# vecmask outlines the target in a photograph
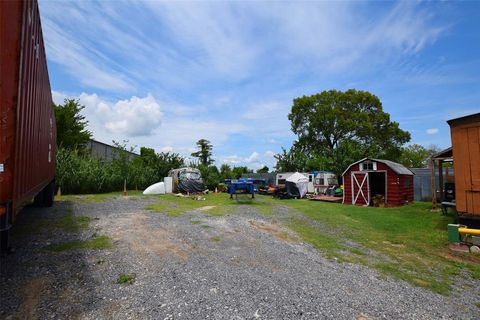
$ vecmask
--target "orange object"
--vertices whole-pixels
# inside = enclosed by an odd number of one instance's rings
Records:
[[[455,190],[456,210],[460,215],[480,217],[480,120],[480,113],[479,113],[447,121],[450,126],[452,144],[455,181]]]

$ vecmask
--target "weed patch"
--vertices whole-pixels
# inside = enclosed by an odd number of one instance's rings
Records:
[[[222,239],[218,236],[214,236],[210,238],[211,241],[216,242],[220,242],[221,240]]]
[[[430,203],[421,203],[394,208],[382,208],[362,207],[306,201],[301,200],[284,202],[288,206],[313,221],[317,221],[335,232],[326,235],[316,230],[308,223],[296,220],[287,225],[298,233],[303,239],[322,251],[329,257],[336,257],[343,261],[361,263],[374,268],[383,273],[408,282],[414,285],[428,288],[435,292],[446,295],[450,294],[453,277],[459,274],[461,270],[468,270],[473,278],[480,278],[480,264],[469,256],[455,256],[444,253],[448,244],[446,226],[453,218],[430,212]],[[364,251],[348,247],[345,240],[352,241],[378,254],[373,258],[366,259]]]
[[[132,284],[135,282],[136,276],[135,274],[120,274],[117,279],[117,283],[122,284]]]
[[[58,244],[54,244],[47,246],[47,250],[54,252],[60,252],[72,250],[83,249],[106,249],[112,247],[111,239],[107,236],[96,236],[87,240],[78,240],[66,242]]]

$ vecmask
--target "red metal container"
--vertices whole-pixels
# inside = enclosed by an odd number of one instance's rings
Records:
[[[53,201],[56,151],[56,130],[53,106],[39,12],[37,0],[26,1],[0,1],[0,234],[1,248],[5,250],[8,244],[8,232],[19,209],[33,199],[40,205],[51,205]]]

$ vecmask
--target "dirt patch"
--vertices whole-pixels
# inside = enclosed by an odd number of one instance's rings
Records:
[[[120,223],[121,227],[117,229],[114,235],[114,239],[127,242],[132,250],[138,253],[145,255],[153,254],[162,256],[167,255],[172,255],[177,256],[185,260],[193,249],[192,246],[183,241],[176,240],[172,232],[159,227],[151,227],[148,223],[147,215],[140,213],[135,213],[123,218],[117,219],[117,223]]]
[[[43,292],[48,285],[50,281],[47,277],[41,277],[30,281],[23,287],[22,291],[23,301],[19,308],[16,318],[21,319],[39,319],[37,309],[40,303],[42,297],[44,296]]]
[[[272,235],[276,238],[283,241],[292,243],[297,242],[298,242],[298,238],[297,238],[289,233],[279,226],[277,225],[264,222],[260,222],[251,220],[248,222],[256,229],[262,232],[264,232]]]
[[[201,207],[195,210],[203,211],[206,211],[214,208],[217,206],[205,206]]]
[[[446,249],[441,252],[441,254],[443,257],[453,261],[461,262],[465,262],[465,261],[477,264],[480,264],[480,256],[471,253],[467,253],[451,251],[447,249]]]

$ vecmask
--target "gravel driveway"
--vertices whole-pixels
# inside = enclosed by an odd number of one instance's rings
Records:
[[[130,198],[110,198],[107,202],[85,203],[57,202],[52,209],[26,208],[20,215],[14,231],[14,243],[16,251],[1,262],[2,274],[0,293],[0,319],[28,318],[133,319],[378,319],[480,319],[478,291],[476,296],[462,294],[460,287],[479,286],[478,282],[460,284],[451,296],[443,296],[398,280],[380,275],[376,271],[360,265],[341,263],[324,258],[321,253],[307,244],[300,242],[297,237],[270,218],[263,216],[248,206],[241,206],[232,212],[220,217],[212,217],[202,210],[190,211],[176,218],[142,209],[153,199],[134,197]],[[46,245],[72,240],[87,239],[97,235],[107,235],[113,239],[113,247],[106,249],[82,249],[52,252],[45,249]],[[69,212],[76,216],[89,216],[89,228],[75,231],[49,227],[44,221],[53,221]],[[117,279],[122,273],[134,277],[134,283],[118,283]]]

